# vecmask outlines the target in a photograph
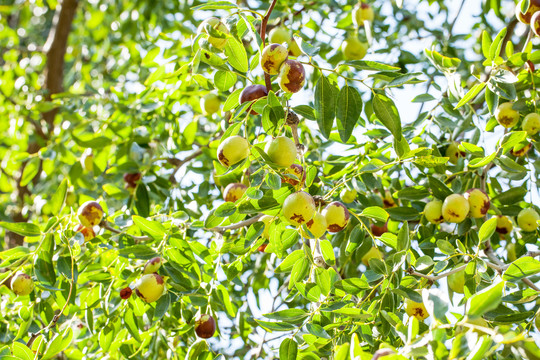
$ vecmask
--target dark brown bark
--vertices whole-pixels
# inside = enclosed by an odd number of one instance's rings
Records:
[[[45,82],[44,87],[47,92],[46,99],[50,101],[52,95],[63,91],[63,86],[65,59],[65,55],[67,47],[68,38],[79,1],[75,0],[63,0],[58,6],[56,10],[51,28],[44,48],[47,58],[47,62],[45,70]],[[12,216],[12,220],[15,222],[27,221],[27,217],[24,216],[22,211],[25,203],[25,197],[30,196],[31,192],[28,186],[20,186],[20,181],[26,162],[21,168],[19,178],[16,179],[17,183],[17,191],[16,195],[18,202],[18,209]],[[47,125],[47,129],[44,132],[39,123],[33,122],[36,132],[43,140],[48,140],[54,129],[54,120],[58,110],[54,110],[41,114]],[[11,247],[22,245],[24,237],[10,232],[6,233],[6,243],[7,247]],[[36,142],[29,143],[27,151],[30,155],[36,153],[43,146]],[[36,176],[35,180],[39,179],[42,167]]]

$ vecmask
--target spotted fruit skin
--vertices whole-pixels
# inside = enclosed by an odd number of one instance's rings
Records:
[[[265,47],[261,55],[260,63],[262,68],[264,72],[270,75],[278,75],[282,65],[286,60],[288,56],[288,51],[286,47],[280,44],[273,43]]]
[[[283,136],[279,136],[266,144],[265,151],[272,161],[272,162],[281,167],[289,168],[294,162],[296,158],[297,154],[297,149],[294,141],[287,137]]]
[[[497,218],[496,228],[496,232],[502,235],[505,235],[510,233],[513,229],[513,225],[509,218],[508,217],[503,215],[498,215]]]
[[[536,113],[530,113],[524,117],[522,124],[522,130],[527,132],[529,136],[533,136],[537,134],[540,129],[540,115]],[[540,12],[537,14],[539,15],[539,19],[538,19],[540,22]]]
[[[440,224],[444,222],[444,218],[442,214],[442,210],[443,202],[439,200],[433,200],[426,204],[426,205],[424,209],[424,215],[427,221],[428,220],[430,223],[435,224]]]
[[[463,195],[468,200],[469,204],[469,213],[472,218],[480,218],[484,217],[487,213],[490,207],[490,198],[483,190],[476,188],[470,189]]]
[[[357,195],[357,191],[353,189],[344,188],[341,192],[340,195],[340,199],[345,203],[351,203],[356,199]]]
[[[266,86],[258,84],[252,84],[254,85],[249,85],[245,87],[242,91],[240,95],[240,103],[242,104],[246,102],[250,102],[267,96],[268,92]],[[259,113],[255,112],[250,106],[249,110],[251,115],[256,115]]]
[[[512,150],[510,152],[513,156],[518,157],[522,157],[526,155],[530,150],[532,146],[532,144],[530,143],[518,143],[518,144],[514,146]]]
[[[346,206],[340,202],[334,201],[327,205],[324,209],[322,213],[326,220],[327,224],[327,230],[332,233],[336,233],[343,230],[347,225],[350,218],[350,214]]]
[[[92,227],[84,227],[84,226],[80,224],[76,226],[75,231],[77,232],[81,232],[84,238],[85,243],[86,242],[90,241],[96,237],[95,233]]]
[[[527,13],[522,13],[521,10],[521,5],[523,0],[516,5],[516,9],[515,10],[517,19],[521,22],[528,25],[532,22],[532,17],[536,12],[540,11],[540,0],[530,0],[529,3],[529,7],[526,12]]]
[[[379,237],[381,236],[388,231],[387,223],[385,223],[382,225],[371,224],[370,228],[371,230],[371,232],[374,236]]]
[[[303,66],[299,61],[295,60],[286,60],[282,65],[280,69],[278,80],[279,85],[281,89],[285,92],[290,93],[296,93],[300,91],[303,87],[305,83],[305,70]]]
[[[306,178],[306,174],[303,167],[301,165],[297,164],[293,164],[287,168],[283,173],[284,174],[290,174],[296,176],[297,179],[291,177],[285,176],[282,177],[282,181],[291,185],[296,186],[304,183]]]
[[[535,231],[538,227],[537,221],[540,220],[539,214],[532,208],[528,208],[520,211],[517,217],[517,221],[518,225],[523,231],[530,232]]]
[[[120,297],[123,299],[129,299],[131,297],[132,293],[132,289],[129,287],[127,287],[120,290]]]
[[[540,36],[540,11],[536,11],[531,18],[530,25],[531,29],[536,36]]]
[[[225,188],[223,193],[224,199],[227,202],[235,202],[241,198],[247,189],[247,186],[241,183],[231,183]]]
[[[33,291],[34,287],[34,282],[30,276],[22,272],[18,272],[17,274],[12,277],[10,285],[11,289],[16,295],[20,296],[24,296],[28,295]]]
[[[442,213],[445,221],[452,223],[459,223],[465,220],[469,212],[469,203],[467,199],[463,196],[459,194],[451,194],[444,200],[442,208]]]
[[[160,268],[162,264],[162,260],[160,257],[156,257],[147,261],[143,269],[143,274],[149,274],[156,273]]]
[[[205,95],[201,98],[200,103],[201,108],[205,114],[210,115],[212,115],[218,112],[220,108],[221,102],[219,96],[216,94],[211,92]]]
[[[248,141],[244,138],[238,135],[229,137],[222,141],[217,150],[217,157],[221,164],[227,167],[231,166],[243,160],[248,157],[250,152],[249,147]]]
[[[367,53],[368,48],[368,44],[361,41],[355,36],[349,36],[342,44],[342,51],[345,59],[350,60],[360,60],[364,58]]]
[[[496,119],[499,124],[506,128],[511,128],[515,126],[519,120],[519,112],[513,109],[513,102],[506,102],[499,105],[496,110],[494,115]]]
[[[146,274],[141,277],[137,284],[136,290],[136,294],[145,302],[150,303],[157,301],[162,295],[164,290],[164,282],[161,276],[156,273],[152,273],[150,274]]]
[[[455,165],[457,164],[460,157],[463,157],[467,154],[461,151],[460,152],[459,146],[457,143],[453,142],[454,143],[449,144],[445,152],[445,157],[449,157],[449,162]]]
[[[392,196],[391,192],[388,189],[387,191],[386,189],[385,194],[382,198],[383,206],[385,208],[390,208],[395,207],[397,206],[396,202]]]
[[[305,225],[307,231],[305,232],[308,236],[307,237],[315,239],[321,238],[326,232],[327,227],[327,223],[325,218],[322,214],[317,211],[311,220],[308,221]]]
[[[221,22],[218,18],[212,17],[199,24],[198,33],[207,33],[206,26],[208,24],[214,29],[225,34],[229,34],[229,31],[226,25]],[[223,49],[227,43],[227,38],[221,38],[215,37],[208,35],[208,42],[213,46],[219,49]]]
[[[211,338],[214,334],[216,329],[216,323],[213,317],[207,314],[203,314],[196,320],[195,325],[195,332],[198,337],[205,339]]]
[[[103,217],[104,213],[102,208],[100,204],[95,201],[87,201],[79,207],[78,214],[78,218],[81,224],[85,227],[90,228],[99,224]]]
[[[374,12],[372,7],[368,4],[362,1],[359,1],[355,6],[353,9],[352,18],[353,16],[353,22],[358,26],[363,26],[365,21],[373,22],[374,18]]]
[[[419,321],[422,321],[426,319],[429,315],[423,303],[419,303],[407,298],[405,301],[405,310],[408,315],[412,317],[412,316],[416,317]]]
[[[383,256],[379,249],[377,247],[373,247],[362,257],[361,261],[366,267],[369,266],[369,260],[374,258],[382,260],[383,258]]]
[[[299,191],[292,194],[287,197],[283,205],[283,215],[290,224],[298,227],[306,223],[314,217],[316,209],[315,203],[313,197],[309,194],[303,191]]]

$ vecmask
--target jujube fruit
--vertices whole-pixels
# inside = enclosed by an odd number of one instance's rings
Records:
[[[132,293],[132,289],[129,287],[127,287],[120,290],[120,297],[123,299],[129,299],[131,297]]]
[[[214,335],[216,328],[216,324],[214,319],[211,315],[203,314],[196,320],[195,325],[195,332],[198,337],[206,339],[211,337]]]
[[[164,289],[164,282],[161,276],[156,273],[152,273],[143,275],[138,282],[136,288],[136,294],[144,301],[148,303],[154,302],[158,300],[162,296]]]
[[[345,40],[343,42],[341,47],[345,60],[360,60],[364,58],[367,53],[368,48],[368,44],[361,41],[355,36],[350,36]]]
[[[463,196],[459,194],[451,194],[444,200],[442,208],[442,214],[445,220],[446,221],[452,223],[459,223],[465,220],[469,212],[469,203],[467,199]]]
[[[272,29],[269,33],[269,42],[272,43],[282,44],[285,43],[290,44],[291,38],[289,31],[285,28],[280,26],[281,27],[276,27]]]
[[[288,56],[288,51],[286,47],[280,44],[271,44],[265,47],[261,55],[260,63],[262,68],[264,72],[270,75],[277,75],[279,72],[282,65]]]
[[[149,274],[156,273],[160,268],[163,262],[161,257],[155,257],[147,261],[143,269],[143,274]]]
[[[224,189],[223,196],[225,201],[228,202],[235,202],[241,198],[247,189],[247,186],[241,183],[231,183]]]
[[[315,203],[313,197],[309,194],[303,191],[299,191],[292,194],[287,197],[284,202],[283,207],[283,215],[287,221],[291,224],[295,226],[299,226],[306,223],[314,217],[316,210]]]
[[[17,274],[12,277],[10,285],[11,290],[18,296],[24,296],[28,295],[33,291],[34,287],[34,282],[30,276],[22,272],[18,272]]]
[[[340,195],[340,199],[345,203],[351,203],[355,200],[357,195],[357,191],[353,189],[344,188],[341,192]]]
[[[371,224],[370,228],[371,230],[371,232],[374,236],[379,237],[388,231],[387,223],[385,223],[382,225]]]
[[[349,221],[350,214],[346,206],[340,202],[334,201],[327,205],[324,209],[322,213],[326,220],[327,224],[327,230],[332,233],[336,233],[344,229],[347,225]]]
[[[453,142],[453,143],[449,144],[445,152],[445,157],[448,157],[450,162],[451,163],[455,165],[457,164],[460,157],[463,157],[467,154],[459,149],[459,145],[457,143]]]
[[[531,21],[532,16],[538,11],[540,11],[540,0],[530,0],[529,3],[529,7],[526,12],[527,13],[522,13],[521,11],[521,7],[522,1],[519,2],[516,6],[516,16],[520,22],[521,22],[528,25]]]
[[[480,218],[484,217],[487,213],[490,207],[490,201],[489,197],[483,190],[477,188],[469,189],[463,196],[468,200],[469,206],[469,213],[472,218]]]
[[[284,92],[291,93],[296,93],[302,89],[305,83],[305,70],[303,66],[299,61],[295,60],[285,60],[281,66],[279,73],[278,82],[280,87]]]
[[[536,113],[530,113],[524,117],[522,124],[522,129],[528,133],[528,135],[533,136],[540,130],[540,115]],[[540,17],[540,12],[538,14]]]
[[[243,160],[248,157],[250,152],[249,147],[248,141],[244,138],[238,135],[229,137],[222,141],[217,150],[217,155],[218,159],[222,165],[228,167],[237,163]]]
[[[506,216],[501,215],[497,216],[496,230],[499,234],[504,235],[508,234],[512,231],[513,227],[512,223],[507,216]]]
[[[361,261],[366,267],[369,266],[369,260],[372,259],[378,259],[382,260],[383,259],[383,255],[382,254],[378,248],[373,246],[366,254],[365,253],[361,259]]]
[[[200,101],[200,106],[204,113],[208,115],[212,115],[218,112],[220,108],[221,102],[219,97],[217,94],[210,92],[202,97]]]
[[[361,26],[364,24],[364,21],[372,22],[374,18],[374,12],[371,6],[363,1],[360,1],[354,6],[352,14],[353,21],[356,25]]]
[[[537,222],[540,218],[539,214],[532,208],[528,208],[520,211],[517,217],[517,222],[519,227],[524,231],[529,232],[536,231],[538,226]]]
[[[427,310],[424,305],[423,302],[416,302],[408,298],[405,301],[405,310],[408,315],[412,317],[412,316],[416,317],[419,321],[422,321],[428,317],[429,317]]]
[[[443,202],[439,200],[433,200],[429,202],[425,205],[424,211],[424,215],[425,217],[430,223],[435,224],[440,224],[444,222],[444,218],[442,214],[442,210]]]
[[[389,208],[397,206],[395,201],[389,190],[386,190],[384,196],[381,196],[384,208]]]
[[[531,29],[536,36],[540,36],[540,11],[536,11],[531,18],[530,23],[530,25]]]
[[[95,233],[92,227],[86,227],[82,226],[84,225],[78,224],[75,229],[76,232],[80,232],[83,235],[85,243],[86,242],[91,241],[94,237],[95,239]]]
[[[499,124],[506,128],[511,128],[516,125],[519,120],[519,112],[513,109],[513,102],[506,102],[499,105],[496,110],[494,115],[496,119]]]
[[[524,142],[516,144],[513,148],[512,148],[510,152],[513,156],[517,157],[521,157],[526,155],[530,150],[533,144],[525,142]]]
[[[78,218],[81,224],[85,227],[92,227],[98,225],[101,221],[103,217],[104,213],[102,208],[98,202],[94,201],[87,201],[79,207],[78,214]]]
[[[218,18],[212,17],[207,19],[200,24],[198,29],[198,33],[204,33],[208,34],[206,27],[208,25],[215,30],[224,34],[229,34],[229,31],[226,25],[221,22]],[[208,42],[215,47],[219,49],[224,48],[227,43],[227,39],[225,36],[224,38],[212,36],[209,33],[208,38]]]
[[[81,158],[81,164],[84,170],[88,172],[92,172],[94,168],[94,156],[92,152],[90,151],[85,151],[85,152]]]
[[[296,186],[301,183],[303,184],[306,178],[306,174],[303,167],[301,165],[297,164],[293,164],[283,171],[283,174],[290,174],[296,176],[297,179],[296,179],[292,177],[284,176],[282,177],[282,181],[291,185]]]
[[[326,232],[327,227],[327,223],[325,218],[322,214],[317,211],[311,220],[308,221],[305,225],[308,231],[307,236],[309,238],[313,238],[317,239],[322,237]]]
[[[517,261],[516,244],[514,243],[509,243],[506,248],[507,254],[507,258],[509,262],[514,262],[516,259]]]
[[[279,136],[267,143],[265,151],[273,163],[281,167],[290,167],[294,162],[296,158],[297,154],[297,150],[294,141],[287,137],[283,136]]]
[[[258,84],[249,85],[244,88],[240,95],[240,103],[242,104],[246,102],[250,102],[259,99],[268,95],[268,92],[266,86]],[[248,110],[253,116],[259,114],[253,110],[251,105]]]

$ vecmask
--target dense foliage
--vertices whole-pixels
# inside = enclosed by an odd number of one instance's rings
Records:
[[[532,30],[515,16],[540,11],[539,1],[482,0],[482,13],[472,18],[467,1],[419,0],[415,2],[371,0],[365,6],[352,0],[201,2],[197,1],[9,0],[0,6],[0,226],[4,240],[0,244],[0,359],[222,359],[227,358],[334,359],[540,359],[540,349],[533,339],[539,322],[538,199],[539,145],[536,83],[540,83],[535,19]],[[286,46],[282,61],[265,63],[263,53],[271,37]],[[241,103],[243,89],[255,83],[258,94]],[[421,110],[401,100],[404,94],[417,93],[413,100]],[[271,76],[262,72],[266,65],[276,67]]]

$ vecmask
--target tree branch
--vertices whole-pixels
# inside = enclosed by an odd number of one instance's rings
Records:
[[[248,219],[235,224],[233,224],[226,226],[219,226],[212,228],[207,229],[207,230],[215,232],[222,233],[229,230],[235,230],[244,227],[248,226],[257,222],[263,215],[264,214],[260,214]]]
[[[464,271],[467,265],[466,264],[459,267],[445,273],[436,276],[423,274],[411,269],[407,272],[411,275],[421,277],[426,279],[432,282],[438,281],[438,280],[451,275],[459,272]]]
[[[135,241],[144,241],[151,240],[152,238],[148,236],[137,236],[129,234],[126,233],[111,226],[107,221],[103,220],[99,225],[103,228],[112,232],[112,233],[119,234],[124,234],[124,235],[132,237]]]
[[[176,174],[182,166],[202,154],[202,148],[200,148],[193,152],[193,153],[182,160],[175,158],[171,158],[167,159],[168,162],[176,166],[176,167],[172,174],[170,175],[169,180],[171,183],[176,184],[176,177],[175,179]]]

